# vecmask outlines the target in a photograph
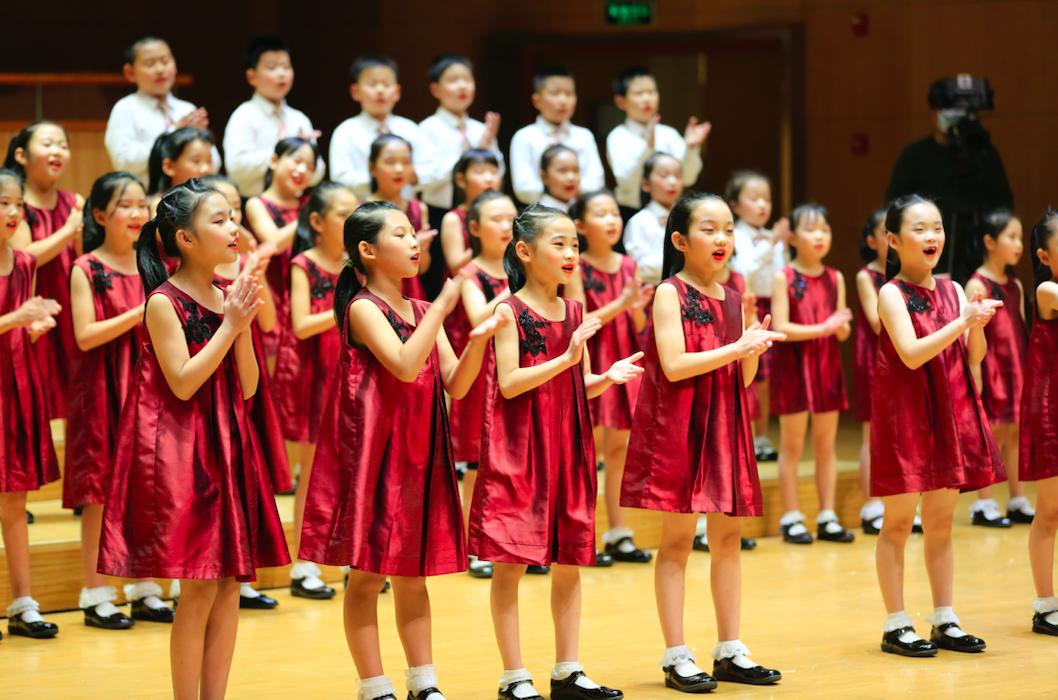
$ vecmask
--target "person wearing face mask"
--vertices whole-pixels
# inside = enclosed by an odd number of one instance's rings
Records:
[[[963,74],[956,77],[940,79],[931,86],[928,99],[934,122],[932,134],[907,146],[896,160],[886,194],[887,202],[916,192],[935,201],[941,211],[949,243],[937,270],[951,273],[956,280],[965,281],[973,270],[973,237],[979,230],[984,213],[995,208],[1013,208],[1013,197],[1000,155],[977,118],[978,111],[993,108],[992,91],[987,81]]]

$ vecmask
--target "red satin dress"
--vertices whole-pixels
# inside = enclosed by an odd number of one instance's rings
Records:
[[[1020,447],[1019,476],[1022,481],[1034,481],[1058,476],[1058,374],[1053,367],[1058,354],[1058,318],[1047,320],[1043,319],[1036,313],[1028,345],[1025,372],[1032,380],[1025,383],[1020,405],[1019,436]]]
[[[747,392],[747,402],[750,420],[755,421],[760,418],[760,404],[755,387],[751,385]],[[729,277],[727,282],[722,285],[737,292],[740,296],[745,297],[746,281],[743,275],[733,271],[729,271]],[[770,353],[766,353],[758,357],[758,375],[763,366],[763,360]],[[744,309],[743,314],[744,319],[751,323],[755,320],[753,318],[745,319],[746,314]],[[764,319],[761,315],[760,319]]]
[[[65,418],[67,414],[71,363],[78,353],[73,332],[70,308],[70,273],[78,251],[71,242],[54,259],[37,268],[36,295],[56,300],[63,308],[55,318],[57,326],[40,338],[34,345],[49,404],[50,418]],[[52,235],[64,225],[76,203],[76,193],[59,190],[55,207],[51,209],[42,209],[25,204],[26,220],[30,224],[32,240],[38,241]]]
[[[280,348],[275,374],[276,404],[282,427],[282,435],[287,440],[300,443],[313,443],[317,441],[324,410],[329,401],[331,384],[341,353],[341,339],[337,329],[333,327],[307,339],[300,340],[291,335],[290,341]],[[305,271],[309,282],[310,313],[333,312],[334,292],[339,274],[330,274],[303,253],[294,257],[291,264]]]
[[[282,566],[290,562],[271,484],[242,393],[234,352],[230,350],[216,370],[188,401],[176,398],[162,372],[148,333],[144,340],[122,416],[115,463],[104,512],[98,566],[99,573],[128,578],[235,579],[252,582],[259,567]],[[191,357],[203,349],[224,319],[167,281],[151,293],[168,297],[181,323]]]
[[[853,326],[854,360],[854,385],[855,389],[852,409],[854,418],[861,423],[870,421],[874,376],[877,358],[878,336],[873,331],[864,313],[862,304],[856,308]],[[885,275],[868,267],[864,268],[877,292],[885,282]]]
[[[538,387],[508,400],[501,395],[495,371],[488,376],[481,458],[470,514],[469,525],[469,551],[485,561],[539,565],[562,564],[586,566],[595,562],[595,541],[596,471],[590,411],[585,390],[582,365],[577,364]],[[505,301],[513,310],[519,333],[519,367],[540,365],[566,352],[573,332],[583,322],[582,304],[565,298],[565,320],[551,322],[536,313],[516,295]]]
[[[848,407],[844,385],[844,378],[838,341],[835,335],[803,341],[776,343],[771,351],[771,374],[770,411],[777,416],[802,412],[819,413],[844,410]],[[837,308],[837,270],[827,267],[821,275],[814,277],[806,275],[789,266],[783,269],[787,282],[790,322],[807,325],[823,323]]]
[[[327,402],[309,485],[299,558],[331,565],[349,565],[361,571],[394,576],[431,576],[466,570],[468,565],[457,478],[450,446],[438,352],[435,345],[414,382],[403,382],[389,372],[366,347],[353,344],[347,339],[343,343],[331,401]],[[415,328],[372,292],[362,288],[352,302],[366,298],[380,309],[401,341],[407,342]],[[419,323],[430,304],[412,299],[415,324]]]
[[[680,513],[722,513],[733,516],[758,516],[762,514],[762,496],[758,476],[747,395],[739,360],[710,372],[676,382],[668,381],[661,368],[654,334],[648,340],[644,364],[645,372],[633,422],[621,492],[621,506]],[[662,283],[672,285],[678,292],[686,352],[699,352],[713,350],[738,341],[744,329],[741,294],[726,287],[724,300],[712,299],[675,275]]]
[[[279,251],[270,259],[265,275],[266,280],[269,285],[276,308],[278,323],[272,331],[262,334],[263,349],[268,357],[273,358],[278,355],[280,346],[287,341],[287,332],[289,325],[289,282],[291,255],[289,250]],[[285,207],[263,196],[258,196],[276,227],[281,228],[297,220],[302,206]],[[246,220],[246,227],[260,240],[260,239]],[[267,374],[267,369],[262,364],[262,374]]]
[[[450,409],[450,419],[453,453],[456,461],[477,464],[480,458],[482,429],[483,425],[487,377],[495,371],[495,355],[491,350],[486,353],[481,370],[468,393],[461,399],[452,399]],[[463,305],[459,304],[447,319],[446,332],[457,357],[462,354],[468,341],[468,336],[472,328]],[[507,279],[494,277],[471,263],[474,274],[468,282],[481,289],[487,301],[491,301],[507,287]]]
[[[427,228],[424,224],[424,204],[419,200],[412,199],[407,202],[407,207],[405,211],[412,226],[413,230],[417,232]],[[406,298],[415,299],[426,300],[428,296],[422,283],[421,277],[417,275],[414,277],[403,279],[403,294]]]
[[[636,330],[632,313],[626,310],[621,312],[599,330],[588,342],[592,373],[604,374],[614,362],[629,356],[640,349],[639,335]],[[615,273],[609,273],[594,267],[582,258],[580,262],[587,311],[593,311],[606,305],[619,298],[624,287],[634,281],[636,273],[636,263],[631,257],[622,256],[621,264]],[[637,377],[628,383],[611,387],[599,397],[589,400],[594,426],[630,431],[641,379]]]
[[[870,496],[877,497],[907,493],[919,493],[942,489],[977,490],[1005,479],[1005,472],[970,372],[965,340],[959,339],[918,369],[911,369],[902,362],[883,323],[879,337],[877,363],[874,377],[876,390],[872,396]],[[935,289],[931,290],[899,280],[887,282],[898,288],[906,302],[916,336],[922,338],[941,329],[960,315],[960,302],[954,283],[947,279],[935,278]]]
[[[145,325],[141,324],[105,344],[79,354],[73,365],[66,439],[66,455],[63,484],[63,507],[71,509],[89,504],[104,504],[113,472],[114,452],[118,441],[121,411],[129,390],[144,334]],[[73,263],[85,273],[92,291],[95,321],[101,321],[116,317],[144,303],[144,287],[138,274],[125,274],[109,267],[93,254],[88,252]]]
[[[1014,277],[1009,277],[1007,284],[1000,284],[975,272],[972,277],[984,285],[991,298],[1002,301],[1003,305],[984,329],[988,349],[982,364],[982,376],[981,399],[990,424],[1013,424],[1019,422],[1019,410],[1025,374],[1025,361],[1028,343],[1028,331],[1022,313],[1023,302],[1021,289]]]
[[[35,352],[27,328],[16,328],[0,335],[0,454],[0,492],[7,493],[34,491],[60,478],[60,472],[51,436],[45,380],[39,365],[39,355]],[[14,249],[11,273],[0,277],[0,316],[15,311],[33,295],[33,283],[36,261],[31,255]]]

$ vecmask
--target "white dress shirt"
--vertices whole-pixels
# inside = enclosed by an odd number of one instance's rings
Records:
[[[624,230],[623,240],[626,253],[636,261],[643,283],[654,285],[660,283],[662,275],[665,231],[667,221],[670,211],[652,199],[647,205],[630,218]]]
[[[571,205],[573,201],[564,202],[554,197],[545,191],[538,201],[538,204],[554,208],[568,213]]]
[[[510,163],[513,189],[517,198],[524,203],[530,204],[539,200],[544,191],[540,173],[540,157],[549,146],[559,143],[573,150],[578,156],[581,178],[581,191],[588,192],[602,188],[605,181],[603,168],[594,136],[588,129],[567,122],[556,127],[539,115],[535,122],[522,128],[515,133],[510,144]]]
[[[223,142],[228,174],[236,183],[242,197],[258,196],[264,189],[264,177],[277,144],[282,138],[298,136],[301,132],[312,132],[314,128],[308,117],[302,112],[289,106],[285,101],[279,107],[256,92],[251,99],[239,105],[231,115],[225,129]],[[323,179],[325,166],[321,156],[317,161],[311,184],[315,185]]]
[[[148,182],[148,163],[150,152],[156,139],[162,134],[173,130],[175,123],[196,109],[195,105],[170,95],[160,98],[138,91],[122,98],[115,103],[107,122],[104,143],[114,169],[126,171],[136,176],[146,186]],[[214,167],[218,172],[221,166],[220,154],[214,145],[213,152]]]
[[[418,126],[421,140],[428,145],[430,158],[421,167],[417,165],[417,173],[423,200],[431,207],[447,212],[452,208],[453,195],[452,176],[453,168],[466,150],[478,147],[485,132],[485,126],[483,122],[467,117],[460,117],[440,106],[435,113],[421,122]],[[494,138],[487,148],[498,158],[500,178],[504,173],[504,158]]]
[[[682,136],[672,127],[662,124],[655,125],[654,134],[654,151],[648,149],[645,134],[646,126],[627,118],[624,123],[617,126],[608,135],[606,141],[607,159],[616,181],[615,193],[618,203],[626,207],[639,208],[643,165],[654,152],[662,152],[671,155],[682,163],[682,181],[685,187],[694,185],[703,167],[700,148],[688,149]]]
[[[430,172],[431,153],[421,137],[417,124],[411,120],[391,114],[382,123],[365,112],[361,113],[342,122],[332,134],[330,145],[330,159],[331,179],[351,187],[362,202],[371,194],[368,160],[371,145],[381,133],[392,133],[405,139],[412,145],[413,164],[418,177],[420,168],[425,172]],[[414,188],[405,187],[401,194],[406,199],[413,198]]]
[[[757,229],[740,219],[735,225],[734,232],[735,253],[729,264],[732,270],[741,274],[747,281],[748,289],[759,298],[769,298],[773,295],[775,273],[782,269],[786,262],[786,245],[782,242],[770,243],[771,230],[767,229]]]

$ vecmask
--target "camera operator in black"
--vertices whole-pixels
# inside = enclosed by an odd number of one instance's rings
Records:
[[[974,241],[979,233],[981,217],[994,207],[1013,208],[1013,197],[1000,156],[978,118],[978,111],[994,109],[993,92],[986,80],[963,74],[939,80],[931,86],[928,99],[935,121],[933,134],[906,147],[896,161],[886,195],[888,201],[907,194],[921,194],[937,202],[945,224],[946,243],[937,272],[950,272],[957,281],[964,282],[973,271]]]

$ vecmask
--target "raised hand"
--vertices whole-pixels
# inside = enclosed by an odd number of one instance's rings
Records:
[[[34,323],[43,322],[59,313],[62,307],[55,300],[41,297],[42,296],[35,296],[25,301],[19,308],[18,311],[20,315],[20,325],[24,326],[28,326]]]
[[[788,219],[785,216],[776,221],[772,229],[772,243],[786,243],[790,241],[792,235]]]
[[[710,122],[699,123],[697,116],[691,116],[688,121],[684,134],[684,139],[688,148],[699,148],[704,144],[710,133],[712,126]]]
[[[985,326],[994,316],[998,308],[1003,306],[1002,302],[993,298],[984,299],[982,292],[975,292],[965,305],[962,312],[962,318],[966,324],[967,330]]]
[[[248,254],[243,273],[251,275],[261,282],[267,269],[271,257],[275,255],[277,251],[275,244],[271,242],[266,242],[259,245]]]
[[[426,249],[429,245],[430,241],[438,235],[439,231],[436,229],[424,229],[419,231],[415,234],[417,242],[418,242],[421,250]]]
[[[261,284],[253,275],[243,273],[239,275],[227,289],[223,307],[224,315],[224,323],[228,324],[237,333],[245,332],[250,326],[264,301],[260,298]]]
[[[596,316],[583,322],[572,334],[566,353],[567,362],[571,365],[575,365],[582,361],[584,346],[588,339],[594,336],[602,326],[601,322]]]
[[[844,326],[852,320],[852,313],[850,309],[845,308],[834,311],[823,323],[825,335],[832,335],[838,332]]]
[[[742,296],[743,317],[757,319],[757,296],[747,289]]]
[[[490,149],[496,139],[500,126],[501,117],[499,113],[491,111],[486,113],[484,122],[485,126],[485,130],[478,145],[478,149]]]
[[[440,293],[431,305],[441,308],[446,316],[452,311],[459,302],[461,298],[461,288],[474,273],[472,266],[468,265],[462,268],[452,277],[445,282]]]
[[[641,350],[626,358],[614,362],[604,375],[608,380],[615,384],[623,384],[640,375],[644,372],[643,368],[635,364],[645,355]]]
[[[492,316],[477,326],[471,331],[468,337],[471,340],[485,340],[492,337],[499,329],[508,324],[514,322],[513,312],[509,305],[504,304],[498,306],[493,316]]]
[[[771,348],[774,342],[780,342],[786,339],[786,334],[769,330],[771,319],[770,313],[761,321],[755,322],[744,330],[737,343],[742,357],[749,357],[758,356]]]
[[[319,139],[322,134],[321,130],[303,130],[298,131],[298,137],[305,140],[310,141],[315,141]]]
[[[56,327],[57,323],[53,316],[46,316],[30,323],[27,328],[30,338],[34,341],[50,330]]]
[[[63,226],[70,234],[73,239],[79,239],[83,232],[83,204],[76,201],[73,205]]]

